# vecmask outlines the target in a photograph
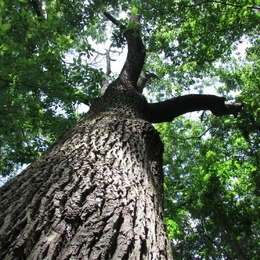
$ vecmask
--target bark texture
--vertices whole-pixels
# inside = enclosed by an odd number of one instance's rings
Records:
[[[1,259],[149,259],[169,259],[171,255],[169,248],[165,226],[163,219],[162,174],[161,160],[162,150],[162,144],[156,131],[146,120],[124,117],[118,118],[112,113],[107,112],[101,114],[93,119],[83,120],[35,163],[19,176],[8,183],[1,190],[1,214],[0,231],[1,249],[0,253]]]
[[[104,95],[95,102],[87,116],[80,121],[73,129],[68,132],[44,155],[19,176],[8,183],[0,189],[0,238],[1,242],[0,251],[0,259],[63,259],[171,259],[172,257],[166,231],[163,214],[163,191],[162,156],[163,148],[158,134],[150,123],[145,120],[147,116],[147,103],[143,96],[137,92],[137,82],[143,66],[145,56],[144,47],[139,32],[139,17],[133,15],[130,19],[131,25],[129,29],[120,25],[128,44],[128,56],[118,79],[109,85]],[[105,14],[114,24],[119,24],[110,14]]]

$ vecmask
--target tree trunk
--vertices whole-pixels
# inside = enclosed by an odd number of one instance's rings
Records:
[[[54,145],[49,151],[20,175],[1,188],[0,221],[1,259],[113,259],[171,259],[170,247],[167,237],[163,213],[163,191],[162,156],[163,148],[158,134],[151,124],[143,119],[136,116],[128,105],[132,97],[124,93],[124,98],[114,95],[114,101],[107,97],[115,105],[110,111],[104,108],[106,99],[102,98],[87,116],[83,119]],[[142,107],[145,102],[137,92],[139,102],[135,99],[130,103]]]
[[[230,248],[231,248],[234,253],[235,251],[235,253],[237,257],[237,259],[242,260],[246,260],[247,258],[243,251],[237,242],[236,239],[235,239],[226,231],[224,227],[220,227],[220,229],[221,233],[230,246]]]

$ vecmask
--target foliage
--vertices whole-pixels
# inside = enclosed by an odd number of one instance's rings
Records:
[[[1,173],[5,175],[15,170],[15,166],[32,162],[55,140],[65,131],[74,124],[78,118],[75,112],[75,105],[87,98],[91,100],[98,95],[98,84],[100,80],[100,72],[86,64],[81,64],[82,60],[90,55],[91,47],[86,38],[90,33],[95,33],[96,27],[95,20],[82,2],[78,1],[75,6],[72,2],[48,1],[44,2],[32,1],[17,1],[5,2],[1,1],[1,29],[0,64],[1,68],[0,75],[0,101],[2,113],[0,117],[1,139]],[[68,57],[73,50],[77,52],[72,61]],[[85,30],[86,24],[94,24]]]
[[[236,125],[236,120],[213,118],[209,116],[206,123],[202,125],[196,121],[185,118],[180,118],[173,123],[165,123],[157,127],[161,133],[165,144],[165,207],[169,231],[172,236],[174,246],[173,249],[176,259],[179,255],[188,260],[192,254],[200,259],[208,258],[215,259],[225,258],[229,255],[236,259],[236,255],[223,236],[223,230],[227,231],[239,244],[250,259],[254,259],[258,247],[259,225],[259,163],[258,156],[252,156],[252,152],[259,154],[242,136]]]
[[[167,1],[147,4],[143,4],[144,8],[148,8],[151,12],[147,12],[148,18],[144,24],[145,32],[149,54],[147,64],[148,70],[154,71],[166,86],[166,93],[175,95],[179,95],[184,91],[190,90],[191,85],[206,75],[212,67],[214,61],[219,60],[226,61],[229,59],[232,49],[232,44],[240,40],[241,36],[249,33],[258,26],[259,17],[258,10],[254,9],[258,5],[252,1],[245,0],[241,1],[190,1]],[[160,91],[158,83],[152,87],[151,92],[156,92],[157,97],[165,98],[164,91]]]
[[[79,118],[75,112],[76,105],[86,101],[90,102],[100,95],[100,87],[103,72],[97,69],[91,61],[95,44],[105,42],[109,37],[105,32],[108,28],[108,22],[101,12],[108,10],[117,15],[121,12],[141,13],[143,26],[143,35],[147,48],[147,58],[146,69],[155,72],[160,79],[160,85],[151,84],[149,94],[159,100],[164,99],[172,95],[180,94],[194,83],[196,77],[200,77],[208,71],[214,61],[219,58],[227,59],[230,52],[232,43],[246,33],[256,28],[259,17],[256,4],[245,1],[214,2],[184,1],[175,2],[169,1],[160,2],[154,1],[145,2],[136,0],[129,3],[118,1],[79,1],[75,3],[69,0],[63,1],[1,1],[1,44],[0,48],[1,62],[0,82],[1,92],[1,108],[3,112],[1,118],[1,149],[2,153],[1,172],[4,175],[14,171],[14,167],[20,164],[29,163],[36,159],[44,150]],[[114,46],[121,47],[124,43],[115,30],[111,37]],[[126,23],[124,18],[121,23]]]
[[[230,92],[240,91],[236,99],[243,101],[245,108],[236,120],[229,117],[217,118],[204,113],[200,116],[204,122],[194,121],[186,117],[176,119],[172,124],[165,123],[157,127],[165,144],[165,206],[168,223],[169,233],[173,241],[173,250],[177,260],[179,255],[189,260],[191,255],[195,256],[199,259],[210,258],[208,259],[238,258],[232,247],[225,237],[224,230],[228,233],[249,259],[257,259],[257,250],[259,246],[259,236],[260,224],[259,220],[260,208],[259,190],[260,184],[259,144],[260,140],[259,115],[259,40],[252,41],[253,46],[247,49],[247,58],[241,65],[241,60],[232,60],[230,64],[225,64],[219,67],[211,73],[219,77],[220,81],[224,83],[223,87],[219,88],[220,92],[228,97]]]

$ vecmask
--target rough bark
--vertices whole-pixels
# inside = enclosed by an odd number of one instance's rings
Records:
[[[92,119],[81,121],[42,157],[23,173],[5,185],[1,190],[1,211],[0,234],[1,246],[0,253],[1,259],[150,259],[167,259],[171,258],[163,216],[162,169],[161,164],[162,144],[156,131],[147,121],[127,117],[115,118],[113,113],[104,113]]]
[[[163,193],[162,154],[163,148],[158,134],[150,123],[146,120],[147,102],[137,91],[136,84],[143,65],[145,55],[140,37],[134,37],[135,28],[124,32],[128,43],[128,56],[119,78],[108,87],[103,97],[97,100],[92,106],[90,111],[73,129],[68,132],[44,155],[19,176],[8,183],[0,189],[0,238],[1,242],[0,251],[0,259],[160,259],[171,259],[172,257],[166,231],[163,214]],[[138,19],[131,18],[138,24]]]

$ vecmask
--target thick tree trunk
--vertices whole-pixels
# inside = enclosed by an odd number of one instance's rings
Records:
[[[89,114],[52,147],[48,152],[21,174],[1,188],[0,193],[1,200],[0,205],[0,238],[1,242],[0,255],[1,259],[138,259],[171,259],[170,247],[167,237],[163,214],[163,191],[162,156],[163,148],[158,134],[151,124],[140,117],[135,117],[139,107],[142,111],[146,103],[137,92],[134,100],[123,91],[125,96],[116,95],[105,97],[98,101]],[[105,107],[106,100],[110,100],[110,111]]]

